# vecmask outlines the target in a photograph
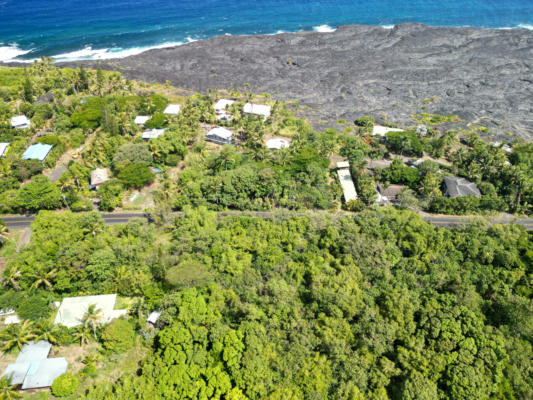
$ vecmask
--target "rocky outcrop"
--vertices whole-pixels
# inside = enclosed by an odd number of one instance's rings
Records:
[[[475,122],[501,134],[508,132],[529,138],[533,135],[533,30],[490,30],[470,28],[438,28],[417,24],[402,24],[390,29],[366,26],[345,26],[332,33],[306,32],[268,36],[223,36],[172,48],[152,50],[133,57],[102,62],[104,68],[121,70],[127,77],[154,82],[169,81],[176,86],[204,92],[210,89],[243,88],[247,82],[251,91],[272,93],[273,97],[285,100],[299,100],[310,120],[317,124],[326,121],[333,122],[340,118],[351,120],[360,115],[369,114],[405,126],[415,125],[410,114],[422,112],[457,115],[466,123]]]

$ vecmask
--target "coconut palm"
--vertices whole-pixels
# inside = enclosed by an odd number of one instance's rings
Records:
[[[3,278],[0,280],[5,284],[3,285],[10,286],[16,291],[20,290],[20,286],[17,281],[20,278],[21,274],[20,270],[19,270],[14,266],[10,267],[4,271]]]
[[[37,335],[36,340],[44,340],[49,342],[53,344],[57,344],[58,340],[56,334],[57,336],[57,328],[51,320],[42,320],[37,324],[36,329]]]
[[[100,324],[103,317],[102,310],[97,308],[96,309],[96,304],[90,304],[83,318],[83,327],[87,328],[91,327],[96,341],[96,327]]]
[[[0,333],[0,338],[2,345],[2,351],[8,351],[15,348],[21,349],[25,343],[26,344],[35,338],[36,336],[33,330],[33,325],[30,321],[26,320],[18,324],[12,324],[10,325]]]
[[[39,266],[34,273],[30,275],[35,279],[33,283],[30,287],[31,289],[35,289],[43,285],[46,289],[51,289],[52,285],[51,281],[57,274],[57,270],[53,269],[47,272],[43,266]]]
[[[22,396],[16,389],[16,385],[12,385],[11,382],[11,377],[5,376],[0,379],[0,400],[7,400],[18,399],[22,397]]]
[[[8,228],[0,220],[0,244],[4,243],[8,238]]]
[[[79,341],[80,345],[87,344],[89,343],[91,335],[90,329],[88,329],[84,326],[80,326],[76,332],[74,336],[74,341]]]

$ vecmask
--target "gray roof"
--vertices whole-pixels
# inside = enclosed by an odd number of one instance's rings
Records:
[[[28,368],[26,376],[22,385],[22,389],[33,389],[37,388],[50,387],[55,379],[66,372],[68,364],[65,358],[50,358],[34,363],[30,363],[30,367]]]
[[[444,180],[446,187],[446,195],[451,198],[460,197],[471,196],[480,197],[481,193],[474,183],[470,182],[463,178],[455,177],[445,177]]]
[[[16,363],[32,362],[39,361],[43,360],[47,358],[52,346],[48,341],[41,340],[36,343],[32,341],[24,345],[21,350],[17,358]]]
[[[397,184],[392,184],[387,187],[379,183],[378,188],[378,189],[381,195],[386,196],[388,200],[391,200],[396,198],[402,191],[406,186]]]
[[[23,383],[27,372],[31,362],[26,362],[24,363],[17,363],[8,365],[4,373],[4,376],[10,377],[10,383],[13,385],[18,385]]]

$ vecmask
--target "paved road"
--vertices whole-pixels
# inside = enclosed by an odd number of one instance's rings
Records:
[[[436,216],[424,214],[422,219],[436,226],[447,227],[461,226],[467,224],[471,219],[471,217],[450,216]],[[107,225],[121,224],[126,223],[133,218],[150,218],[150,213],[100,213]],[[34,215],[18,215],[20,216],[0,217],[5,222],[9,229],[21,229],[28,228],[34,220]],[[236,211],[218,212],[219,216],[226,216],[247,214],[267,219],[285,214],[282,212],[258,212],[248,211],[242,212]],[[525,219],[515,219],[511,218],[499,219],[497,218],[490,221],[491,223],[498,224],[504,224],[515,223],[523,226],[529,231],[533,231],[533,218]],[[306,215],[306,213],[290,212],[287,211],[285,215]],[[181,212],[175,212],[171,216],[180,216]],[[340,216],[349,214],[337,214]]]

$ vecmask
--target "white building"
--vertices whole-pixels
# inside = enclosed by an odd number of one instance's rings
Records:
[[[285,148],[287,148],[290,146],[290,142],[285,139],[281,138],[271,138],[273,139],[269,139],[266,143],[266,147],[270,149],[274,149],[277,150]]]
[[[244,104],[243,113],[261,116],[265,119],[269,118],[271,114],[271,107],[267,105],[261,105],[249,103]]]
[[[140,125],[144,125],[150,118],[149,116],[137,116],[134,121],[135,124]]]
[[[230,144],[232,143],[232,139],[233,133],[229,130],[225,128],[219,127],[210,130],[206,135],[206,140],[219,144]]]
[[[16,129],[24,129],[29,128],[31,127],[31,123],[29,119],[24,115],[19,115],[21,116],[16,116],[11,119],[11,126]]]
[[[214,108],[216,113],[222,113],[226,111],[227,109],[228,108],[236,102],[234,100],[224,99],[220,99],[215,103]]]
[[[173,115],[178,115],[180,112],[180,108],[181,108],[179,104],[170,104],[165,108],[164,113],[164,114]]]
[[[9,148],[9,143],[0,143],[0,158],[4,156],[6,154],[7,150],[8,146]]]
[[[405,131],[403,129],[393,128],[378,125],[374,125],[373,130],[373,135],[384,136],[389,132],[401,132]]]
[[[352,200],[356,200],[358,198],[357,194],[351,175],[349,168],[349,162],[338,162],[337,165],[338,170],[337,171],[340,183],[343,191],[345,202],[348,202]]]
[[[109,170],[104,168],[99,168],[92,171],[91,172],[90,181],[90,185],[91,189],[96,189],[102,184],[108,181],[109,179]]]
[[[154,127],[154,129],[147,131],[143,132],[142,137],[143,139],[148,140],[152,139],[157,138],[160,136],[164,135],[165,131],[165,129],[155,129]]]
[[[116,294],[111,294],[107,295],[86,296],[78,297],[70,297],[64,298],[60,306],[54,322],[55,325],[61,324],[70,328],[81,325],[83,323],[83,319],[90,305],[95,305],[96,310],[100,310],[101,319],[100,322],[105,324],[116,318],[127,314],[127,310],[115,310],[116,300]]]

